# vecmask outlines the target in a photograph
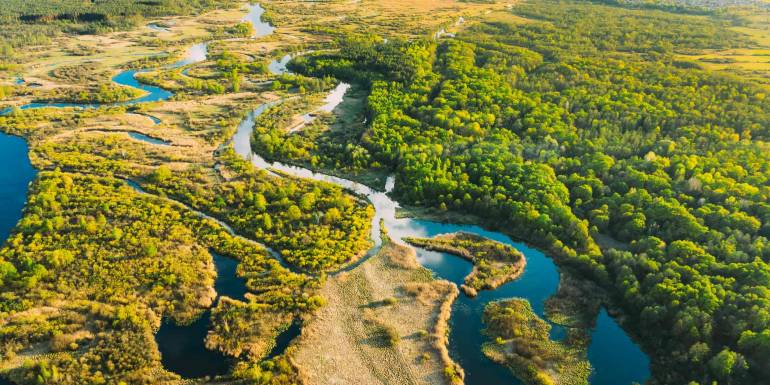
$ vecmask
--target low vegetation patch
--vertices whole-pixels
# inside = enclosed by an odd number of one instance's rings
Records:
[[[465,283],[462,287],[463,291],[470,296],[475,296],[478,290],[489,290],[494,289],[507,282],[513,280],[523,273],[526,263],[524,255],[514,247],[473,234],[459,232],[453,234],[441,235],[431,239],[415,238],[408,238],[404,240],[413,245],[431,250],[435,250],[450,253],[462,257],[474,263],[474,269],[465,279]]]
[[[513,371],[516,376],[533,385],[579,385],[587,383],[591,370],[584,351],[549,339],[550,325],[534,313],[529,302],[523,299],[512,299],[490,303],[486,306],[483,319],[486,326],[485,332],[492,341],[484,344],[482,348],[485,355],[495,362],[505,365]]]

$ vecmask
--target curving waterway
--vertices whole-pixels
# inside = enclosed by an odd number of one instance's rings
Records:
[[[485,305],[492,301],[516,297],[525,298],[530,302],[535,313],[545,320],[544,308],[545,300],[557,291],[559,284],[559,272],[554,262],[540,251],[520,242],[516,242],[504,234],[472,225],[445,223],[409,218],[395,218],[399,204],[387,195],[394,189],[395,181],[393,177],[388,179],[385,192],[377,191],[365,185],[345,179],[278,162],[269,162],[251,150],[251,139],[255,119],[274,103],[259,105],[241,123],[232,139],[233,147],[238,154],[251,162],[254,166],[295,176],[334,184],[367,198],[375,208],[371,236],[376,246],[366,254],[371,256],[381,247],[380,220],[385,225],[391,238],[401,242],[407,237],[428,237],[461,231],[475,234],[513,246],[522,252],[528,260],[525,271],[519,278],[492,291],[480,291],[475,299],[461,294],[452,306],[449,342],[450,356],[465,369],[467,385],[499,385],[522,384],[508,369],[489,360],[481,352],[481,346],[487,339],[482,333],[483,327],[482,316]],[[608,314],[603,309],[599,316],[588,351],[588,357],[593,369],[590,381],[591,385],[622,385],[646,381],[649,377],[649,359]],[[452,255],[417,248],[418,261],[438,277],[460,285],[473,268],[470,262]],[[344,101],[344,95],[350,86],[341,82],[329,95],[321,109],[330,113]],[[287,55],[268,66],[276,74],[288,73],[286,66],[291,56]],[[557,340],[565,336],[564,328],[552,324],[551,338]]]
[[[210,312],[208,311],[190,325],[181,326],[168,322],[163,323],[156,337],[162,356],[162,363],[167,369],[189,378],[193,378],[225,374],[230,370],[231,360],[219,352],[206,349],[205,340],[210,324]],[[28,156],[28,145],[23,138],[0,133],[0,162],[5,165],[0,170],[0,242],[4,242],[21,217],[23,208],[26,202],[28,185],[38,173],[32,166]],[[40,108],[98,108],[108,106],[127,106],[141,103],[167,100],[173,96],[172,92],[155,86],[143,84],[136,79],[135,75],[152,69],[122,71],[111,79],[116,84],[135,88],[145,92],[141,97],[123,102],[109,104],[51,103],[30,103],[20,106],[22,110]],[[244,280],[236,276],[237,261],[212,253],[214,264],[218,274],[214,286],[218,296],[226,296],[243,301],[247,289]],[[184,57],[166,68],[178,68],[205,61],[208,55],[208,41],[190,46]],[[280,335],[270,356],[279,355],[299,332],[298,325],[293,325]],[[132,138],[157,145],[168,145],[168,142],[136,132],[128,132]],[[259,20],[264,11],[259,4],[252,4],[243,20],[250,21]],[[263,36],[272,32],[273,28],[255,24],[255,37]],[[161,32],[168,31],[156,25],[147,25],[151,29]],[[14,385],[8,380],[0,377],[0,385]],[[0,116],[12,112],[13,108],[0,110]],[[157,125],[161,119],[147,115]],[[129,183],[133,187],[142,193],[138,185]],[[18,78],[16,84],[24,83],[23,78]],[[232,232],[230,226],[225,227]]]
[[[480,291],[477,297],[471,298],[462,293],[452,307],[449,342],[450,354],[465,370],[467,385],[507,385],[520,383],[508,369],[489,360],[481,353],[481,346],[486,340],[481,331],[484,327],[482,320],[484,306],[491,301],[515,297],[525,298],[531,303],[533,310],[545,320],[544,301],[557,291],[559,283],[559,272],[553,261],[538,250],[520,242],[516,242],[504,234],[472,225],[445,223],[409,218],[396,218],[396,210],[400,205],[385,192],[377,191],[365,185],[342,178],[315,172],[307,169],[278,162],[269,162],[251,150],[250,139],[256,117],[267,109],[263,104],[252,112],[240,125],[233,139],[233,147],[238,154],[247,159],[256,167],[272,169],[290,175],[334,184],[367,198],[375,209],[371,235],[376,247],[367,254],[372,255],[381,246],[380,223],[381,218],[391,238],[400,241],[407,237],[433,237],[437,235],[461,231],[475,234],[510,245],[520,250],[528,260],[525,271],[520,278],[491,291]],[[593,333],[588,355],[594,370],[591,380],[592,385],[621,385],[636,382],[643,383],[649,376],[649,359],[612,319],[602,312]],[[430,251],[417,248],[418,261],[438,277],[460,285],[472,268],[472,264],[461,258],[445,253]],[[555,326],[552,331],[551,337],[558,340],[564,336],[563,328]],[[392,176],[388,181],[386,192],[391,191],[395,185]]]
[[[372,255],[381,247],[380,223],[382,219],[391,237],[399,242],[406,237],[429,237],[459,231],[477,234],[515,247],[524,253],[528,262],[524,274],[518,279],[491,291],[480,291],[477,297],[471,298],[461,294],[452,307],[449,342],[450,354],[466,371],[466,385],[500,385],[521,384],[507,369],[486,359],[481,352],[481,344],[487,340],[481,332],[484,326],[481,320],[484,306],[491,301],[519,296],[529,300],[535,312],[544,319],[544,301],[557,291],[559,280],[559,272],[553,261],[542,253],[501,233],[484,229],[478,226],[444,223],[408,218],[396,218],[397,202],[388,196],[394,185],[394,178],[389,178],[385,193],[359,183],[278,162],[270,163],[252,151],[250,141],[255,119],[272,104],[265,104],[258,107],[242,121],[231,141],[235,151],[256,167],[276,170],[291,175],[335,184],[367,198],[376,209],[371,235],[375,245],[367,255]],[[590,380],[592,385],[622,385],[645,381],[649,376],[649,359],[603,309],[592,333],[592,342],[588,350],[588,357],[594,370]],[[190,325],[181,326],[165,322],[156,336],[166,368],[188,378],[226,374],[231,363],[225,356],[205,349],[204,342],[211,319],[208,312]],[[0,236],[3,241],[21,216],[28,184],[36,174],[29,161],[27,145],[21,138],[0,134],[0,156],[6,165],[15,165],[0,169],[0,198],[4,204],[0,211]],[[460,285],[473,266],[463,259],[444,253],[417,249],[418,261],[438,277]],[[241,300],[246,290],[244,282],[235,275],[236,261],[212,253],[217,273],[215,288],[219,296],[224,295]],[[112,78],[115,83],[140,89],[146,92],[143,97],[117,104],[124,105],[169,99],[173,93],[157,87],[141,84],[134,76],[143,70],[128,70]],[[253,4],[244,19],[254,25],[255,38],[273,33],[274,27],[260,19],[264,11],[258,4]],[[185,58],[170,66],[181,67],[205,60],[207,55],[207,42],[190,47]],[[349,85],[341,82],[327,98],[322,110],[331,112],[342,102]],[[301,329],[295,324],[280,335],[271,356],[280,354]],[[20,108],[64,107],[93,108],[104,106],[99,104],[31,103]],[[287,55],[269,66],[274,73],[287,73],[286,65],[291,57]],[[563,328],[555,326],[552,333],[554,340],[563,337]]]

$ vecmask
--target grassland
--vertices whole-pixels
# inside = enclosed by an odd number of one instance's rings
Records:
[[[348,383],[365,384],[445,384],[444,367],[453,364],[445,349],[449,306],[458,294],[456,287],[448,282],[434,280],[428,270],[419,266],[413,249],[387,241],[379,253],[352,271],[330,278],[320,292],[329,303],[305,321],[302,337],[297,341],[295,359],[302,377],[307,385]]]
[[[741,48],[722,50],[708,50],[704,53],[679,55],[678,58],[694,61],[704,68],[737,76],[746,79],[751,79],[770,88],[770,15],[765,11],[738,10],[732,12],[741,21],[740,25],[732,26],[731,29],[747,37],[752,44],[745,48]]]

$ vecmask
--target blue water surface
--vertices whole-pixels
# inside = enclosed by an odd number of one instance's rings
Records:
[[[31,165],[28,154],[28,145],[23,138],[6,134],[0,132],[0,161],[3,165],[0,169],[0,213],[0,242],[5,242],[13,228],[21,217],[26,200],[29,183],[35,178],[37,172]]]

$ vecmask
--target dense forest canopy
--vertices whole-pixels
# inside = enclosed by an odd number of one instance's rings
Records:
[[[368,100],[369,127],[353,145],[370,167],[389,166],[397,173],[396,194],[406,202],[477,214],[553,251],[561,263],[577,266],[607,288],[628,316],[627,326],[653,355],[655,378],[662,383],[758,383],[770,374],[770,242],[769,169],[770,104],[765,87],[732,76],[702,70],[697,63],[677,59],[677,53],[742,47],[753,44],[719,18],[569,1],[524,2],[513,7],[512,14],[528,19],[496,17],[467,28],[454,39],[403,42],[364,37],[343,39],[340,54],[321,54],[294,61],[295,68],[304,73],[335,76],[367,83],[371,90]],[[319,148],[315,163],[333,168],[340,158]],[[600,253],[595,240],[612,245]]]

